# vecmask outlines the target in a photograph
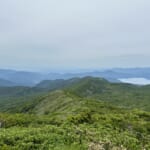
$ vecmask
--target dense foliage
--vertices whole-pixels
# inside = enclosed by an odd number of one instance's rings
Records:
[[[31,95],[26,97],[16,96],[12,98],[4,97],[5,101],[1,98],[0,105],[2,103],[0,117],[0,150],[30,150],[28,149],[37,150],[87,150],[98,150],[102,149],[107,150],[150,150],[150,112],[142,110],[148,110],[150,103],[148,100],[149,96],[148,92],[149,87],[138,87],[126,84],[111,84],[103,79],[84,78],[83,80],[77,81],[60,90],[53,91],[46,93]],[[139,100],[143,98],[143,104],[141,100]],[[126,107],[131,103],[130,107]]]

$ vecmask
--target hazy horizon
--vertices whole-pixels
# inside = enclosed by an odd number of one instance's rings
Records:
[[[54,1],[44,0],[45,1],[37,0],[30,1],[28,0],[6,0],[0,2],[0,68],[4,68],[22,70],[49,70],[47,69],[56,70],[93,70],[103,68],[122,68],[145,67],[150,67],[150,23],[150,1],[146,0],[128,0],[124,1],[116,0],[113,1],[109,0],[104,1],[96,0],[71,1],[67,0],[63,1],[58,0]]]
[[[132,72],[134,69],[138,69],[142,71],[142,69],[149,70],[150,70],[150,67],[113,67],[111,68],[90,68],[92,69],[88,68],[90,69],[82,68],[66,68],[68,69],[62,68],[46,68],[48,69],[40,68],[27,68],[25,69],[21,68],[23,69],[19,68],[18,69],[16,68],[0,68],[0,70],[9,71],[25,72],[41,73],[47,74],[48,73],[59,73],[57,74],[61,73],[59,74],[75,73],[80,73],[78,74],[83,73],[98,72],[115,71],[120,70],[124,71],[130,69],[131,69]]]

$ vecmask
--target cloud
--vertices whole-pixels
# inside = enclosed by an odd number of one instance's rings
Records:
[[[150,56],[149,47],[150,49],[150,19],[148,16],[150,12],[150,2],[147,0],[128,0],[124,1],[116,0],[108,0],[104,1],[98,0],[78,0],[74,1],[66,0],[63,1],[59,0],[52,1],[46,0],[41,1],[41,0],[6,0],[0,2],[0,67],[23,67],[30,68],[31,66],[36,68],[41,67],[53,68],[78,67],[86,68],[91,67],[109,67],[126,66],[130,66],[132,60],[132,66],[147,66],[148,61],[144,61],[139,64],[138,57],[140,54],[141,60],[145,60],[145,56]],[[122,57],[127,57],[127,61],[126,63],[122,62]],[[119,61],[113,61],[117,59]]]

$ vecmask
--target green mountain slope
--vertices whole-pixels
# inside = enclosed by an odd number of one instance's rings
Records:
[[[87,77],[85,78],[80,78],[68,80],[57,80],[56,86],[53,81],[53,88],[46,81],[34,88],[20,87],[15,87],[14,89],[4,89],[5,93],[2,92],[0,103],[0,114],[0,149],[5,150],[26,150],[30,149],[35,150],[39,149],[44,150],[96,150],[100,149],[109,150],[150,150],[150,123],[149,100],[150,96],[149,91],[150,87],[148,86],[139,87],[128,84],[120,84],[122,83],[113,84],[103,79]],[[10,92],[7,96],[7,90]],[[147,110],[149,111],[142,111]]]
[[[50,80],[45,80],[36,85],[37,88],[46,89],[44,90],[50,91],[55,90],[62,89],[66,87],[70,86],[81,81],[81,79],[79,78],[71,78],[73,79],[63,80],[65,79]]]
[[[106,80],[101,78],[85,77],[83,78],[76,78],[68,80],[62,80],[46,81],[42,82],[37,86],[39,87],[43,87],[48,90],[47,91],[59,89],[65,89],[66,91],[70,91],[70,92],[83,98],[89,98],[96,99],[102,101],[108,102],[114,105],[129,108],[138,108],[143,110],[150,111],[150,86],[138,86],[129,84],[119,83],[111,83]]]
[[[35,149],[47,150],[51,149],[62,150],[71,150],[69,149],[83,150],[90,149],[97,150],[96,147],[102,148],[106,150],[111,149],[117,150],[118,149],[122,150],[129,149],[135,150],[148,149],[150,148],[150,127],[150,113],[142,111],[136,110],[129,110],[113,106],[109,104],[98,100],[82,98],[68,92],[59,90],[59,91],[50,92],[44,96],[42,96],[35,100],[30,102],[20,109],[23,112],[19,114],[0,114],[1,129],[0,132],[0,145],[1,149],[30,149],[37,150]],[[26,111],[26,114],[22,113]]]
[[[66,90],[77,95],[81,97],[88,98],[96,99],[101,101],[108,102],[111,104],[128,108],[138,108],[144,110],[150,111],[150,86],[138,86],[129,84],[117,83],[111,83],[103,79],[99,78],[86,77],[86,78],[81,79],[81,80],[68,88],[67,86]]]
[[[143,110],[150,111],[150,86],[137,86],[129,84],[117,83],[111,83],[106,80],[101,78],[86,77],[84,78],[75,78],[68,80],[64,80],[44,81],[42,82],[35,87],[32,88],[28,87],[1,87],[0,90],[0,110],[6,111],[12,109],[11,106],[15,107],[22,105],[20,104],[25,105],[26,101],[32,101],[32,99],[36,99],[36,96],[39,95],[50,92],[51,91],[59,90],[63,90],[79,97],[84,98],[95,99],[101,101],[107,102],[115,106],[120,106],[126,108],[137,108]]]
[[[35,99],[26,105],[22,107],[22,111],[23,110],[26,108],[28,111],[29,112],[38,115],[42,115],[47,114],[45,115],[51,114],[55,114],[61,116],[66,116],[72,114],[77,114],[83,111],[88,109],[89,105],[91,107],[89,102],[92,102],[100,104],[104,104],[104,108],[103,110],[100,106],[98,110],[94,105],[93,111],[95,109],[97,109],[95,110],[101,112],[105,111],[105,107],[110,108],[108,107],[112,108],[111,112],[112,110],[113,112],[113,106],[108,103],[98,101],[98,100],[82,98],[69,92],[64,91],[60,90],[56,90],[58,91],[51,92],[46,95],[42,97],[42,95],[39,99]],[[121,107],[120,110],[122,109]]]

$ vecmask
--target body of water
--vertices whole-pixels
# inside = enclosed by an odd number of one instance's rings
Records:
[[[120,81],[124,83],[128,83],[138,85],[149,85],[150,84],[150,80],[145,78],[124,78],[120,79],[117,79]]]

